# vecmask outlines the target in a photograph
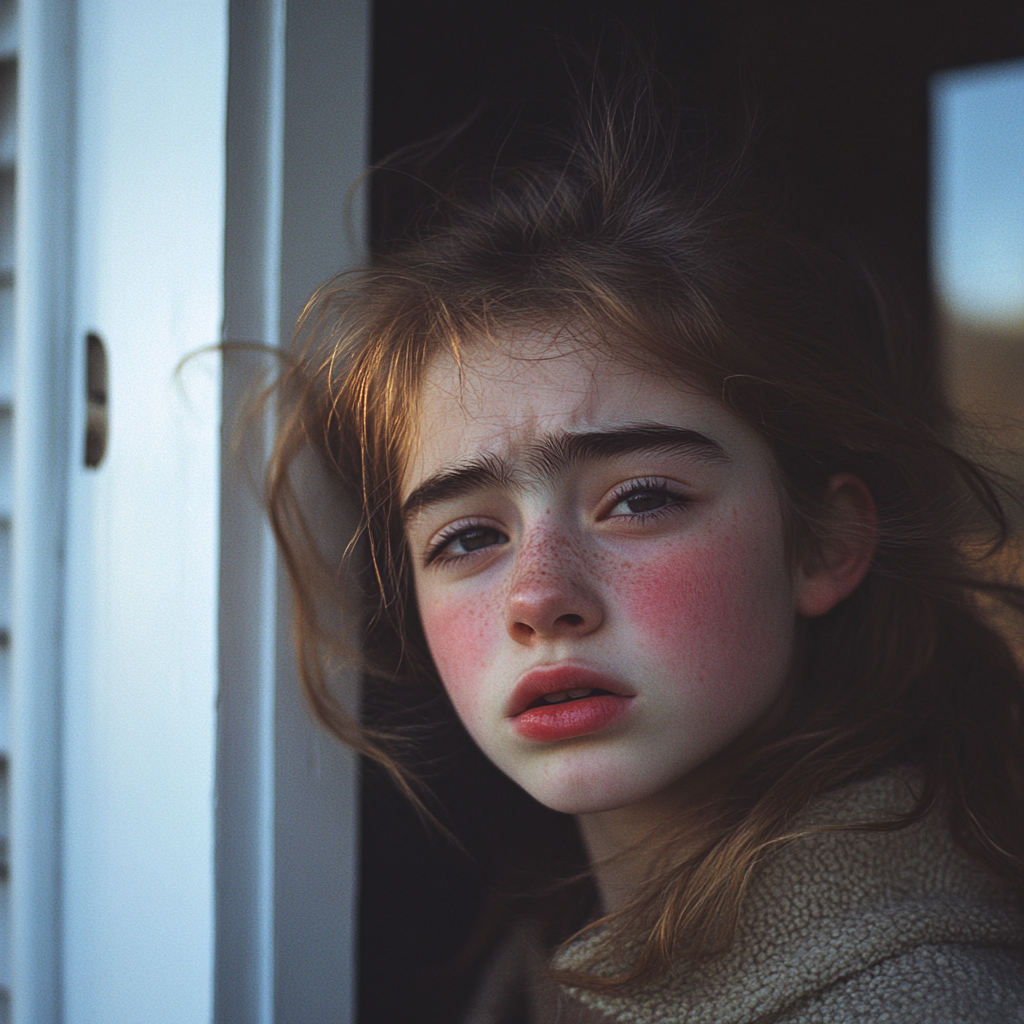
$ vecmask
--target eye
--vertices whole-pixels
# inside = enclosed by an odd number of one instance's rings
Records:
[[[648,512],[665,507],[671,500],[666,490],[649,490],[635,493],[621,502],[633,513],[641,513]]]
[[[476,552],[507,543],[509,539],[507,535],[496,528],[488,526],[473,526],[469,527],[456,528],[450,532],[442,534],[427,554],[426,565],[436,561],[446,561],[466,557]]]
[[[686,504],[688,500],[686,496],[666,482],[660,481],[632,481],[618,489],[611,500],[615,503],[606,514],[606,518],[621,517],[635,517],[644,518]]]

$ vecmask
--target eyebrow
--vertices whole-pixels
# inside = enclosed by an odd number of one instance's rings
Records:
[[[517,460],[529,474],[549,478],[581,463],[641,452],[683,454],[701,461],[719,463],[729,461],[727,454],[717,442],[698,431],[658,424],[640,423],[615,429],[583,432],[560,432],[543,438],[524,447]],[[442,469],[428,478],[409,495],[402,507],[402,520],[407,523],[430,507],[481,489],[498,486],[514,486],[524,474],[516,471],[508,459],[491,453],[483,453],[463,463]]]

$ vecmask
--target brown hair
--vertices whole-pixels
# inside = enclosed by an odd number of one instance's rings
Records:
[[[1024,727],[1021,670],[991,614],[995,605],[1006,610],[1001,621],[1016,629],[1024,591],[999,571],[1013,547],[1004,486],[950,445],[953,425],[913,362],[910,321],[859,260],[794,235],[743,200],[739,174],[688,176],[673,155],[672,138],[636,103],[604,99],[592,102],[571,136],[549,145],[544,157],[466,177],[433,204],[414,229],[365,270],[341,276],[316,292],[300,323],[300,353],[283,380],[284,414],[269,479],[269,511],[293,581],[301,675],[312,706],[330,730],[385,767],[411,796],[415,787],[387,735],[357,724],[332,695],[325,666],[332,655],[357,658],[339,642],[347,606],[339,581],[357,582],[356,606],[366,608],[358,660],[370,685],[440,686],[417,621],[397,499],[420,382],[431,358],[520,325],[566,328],[610,347],[618,355],[696,382],[768,439],[782,473],[791,543],[808,551],[827,540],[820,504],[830,475],[849,470],[868,484],[880,517],[877,553],[863,584],[834,610],[805,624],[799,685],[786,721],[741,760],[698,853],[673,858],[668,836],[664,865],[629,905],[603,921],[607,942],[631,942],[639,952],[634,968],[621,978],[562,973],[560,980],[591,988],[635,984],[659,975],[680,957],[705,958],[729,948],[750,871],[791,835],[794,821],[816,796],[838,785],[904,764],[918,767],[923,784],[913,813],[877,827],[900,827],[941,804],[963,848],[1017,888],[1024,882]],[[310,449],[358,505],[358,537],[343,561],[324,565],[290,478],[294,460]]]

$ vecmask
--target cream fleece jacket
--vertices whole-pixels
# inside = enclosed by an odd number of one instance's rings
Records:
[[[1024,915],[1001,884],[954,845],[940,813],[934,813],[912,827],[889,833],[829,832],[807,835],[781,850],[756,873],[743,906],[736,942],[729,953],[705,966],[684,966],[664,979],[623,997],[569,990],[569,996],[623,1024],[962,1024],[1024,1024]],[[907,776],[891,775],[850,786],[822,797],[802,822],[808,825],[866,823],[897,815],[913,805]],[[597,940],[579,942],[558,958],[559,967],[580,966]],[[622,971],[628,960],[628,951],[597,961],[599,971]],[[468,1019],[501,1021],[501,1012]],[[551,1019],[569,1019],[573,1013],[562,1010]]]

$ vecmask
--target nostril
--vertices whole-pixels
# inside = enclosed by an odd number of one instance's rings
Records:
[[[556,621],[557,623],[561,623],[571,627],[578,627],[584,624],[582,616],[575,614],[566,614],[559,617]]]

